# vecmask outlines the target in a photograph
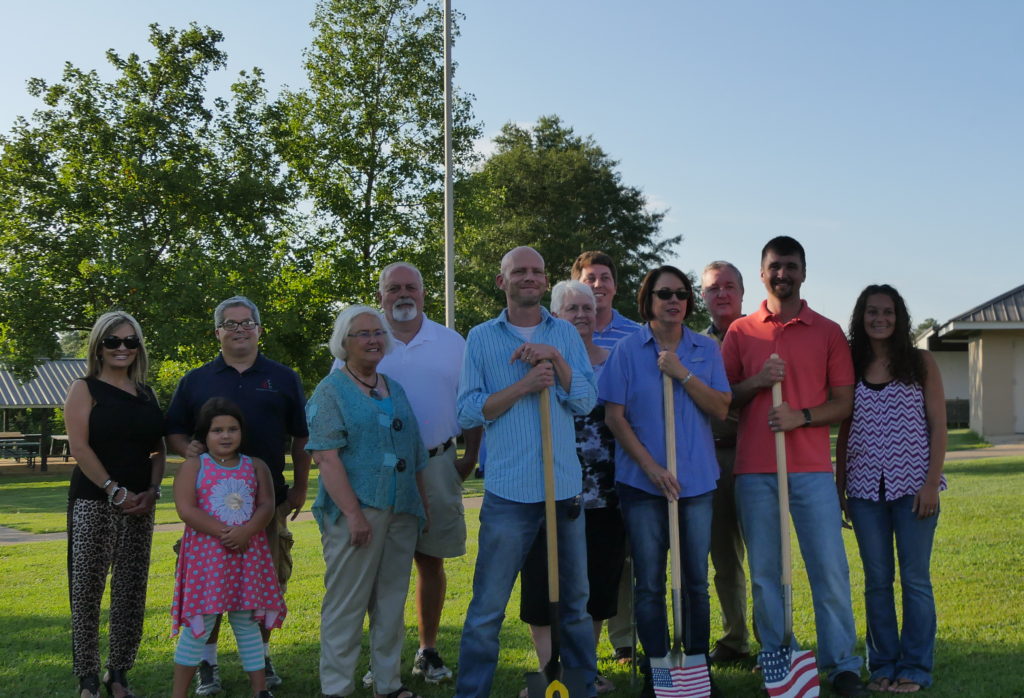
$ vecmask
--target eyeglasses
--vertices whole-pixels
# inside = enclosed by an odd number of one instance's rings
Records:
[[[384,330],[380,329],[371,332],[366,330],[347,334],[348,337],[356,338],[364,341],[371,338],[378,339],[386,335],[388,333]]]
[[[673,290],[671,289],[663,288],[654,291],[654,293],[659,299],[666,300],[670,299],[674,295],[679,300],[687,300],[690,296],[689,290],[681,289]]]
[[[234,331],[240,328],[246,331],[251,331],[260,325],[259,323],[251,319],[247,319],[240,322],[231,320],[223,321],[218,327],[226,330],[230,332]]]
[[[113,336],[103,337],[101,341],[102,346],[109,350],[113,350],[123,345],[126,349],[133,350],[138,349],[141,345],[141,340],[136,336],[129,336],[124,338]]]

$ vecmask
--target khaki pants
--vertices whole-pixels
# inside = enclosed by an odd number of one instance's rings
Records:
[[[738,652],[749,652],[749,634],[746,621],[747,598],[744,568],[744,545],[740,530],[734,493],[733,469],[735,458],[735,447],[715,449],[721,472],[718,486],[714,493],[710,556],[715,570],[714,583],[722,611],[724,634],[716,643]]]
[[[322,606],[320,671],[321,689],[324,694],[347,696],[355,690],[355,670],[359,658],[363,621],[368,611],[370,616],[371,668],[374,674],[376,692],[386,694],[401,688],[400,663],[405,632],[404,611],[419,523],[416,516],[365,507],[361,510],[372,528],[371,541],[367,546],[351,546],[348,527],[343,514],[336,522],[324,519],[322,541],[325,564],[325,592]]]

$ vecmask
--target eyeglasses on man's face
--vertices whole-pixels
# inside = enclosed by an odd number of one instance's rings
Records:
[[[251,331],[260,326],[259,323],[250,318],[239,322],[232,320],[223,321],[218,327],[231,332],[235,331],[240,328],[245,331]]]

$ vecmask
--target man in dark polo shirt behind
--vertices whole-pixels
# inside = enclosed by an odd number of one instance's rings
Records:
[[[283,592],[291,573],[292,534],[287,529],[288,514],[293,520],[305,504],[311,456],[304,449],[308,436],[304,410],[305,398],[301,382],[295,371],[264,356],[259,350],[259,338],[262,333],[259,312],[254,303],[243,296],[235,296],[220,303],[214,311],[215,333],[221,345],[221,353],[216,359],[187,373],[179,382],[166,414],[169,449],[187,458],[205,451],[205,445],[192,439],[199,410],[210,397],[228,398],[238,404],[247,422],[246,454],[266,461],[273,478],[277,510],[266,531],[279,581]],[[219,618],[205,650],[197,675],[196,695],[212,695],[222,691],[216,659]],[[269,657],[269,631],[263,629],[263,638],[266,657],[266,680],[268,689],[280,685],[281,679],[275,672]],[[294,472],[293,485],[290,489],[284,478],[285,456],[289,438]]]

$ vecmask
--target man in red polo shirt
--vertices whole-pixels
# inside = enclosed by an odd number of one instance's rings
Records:
[[[762,250],[760,275],[768,295],[757,312],[732,322],[723,344],[723,359],[733,392],[733,408],[740,408],[735,473],[736,502],[750,567],[755,621],[760,637],[762,654],[782,650],[784,618],[774,432],[785,432],[791,514],[811,586],[815,612],[819,668],[826,671],[834,689],[840,696],[857,696],[866,693],[859,675],[862,659],[854,654],[856,632],[852,611],[847,559],[841,532],[841,517],[830,456],[829,425],[844,420],[852,411],[854,372],[846,338],[838,324],[811,310],[799,294],[807,272],[804,249],[794,238],[782,236],[770,240]],[[778,408],[772,408],[771,387],[781,380],[784,403]]]

